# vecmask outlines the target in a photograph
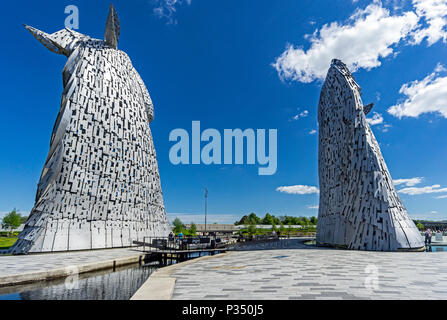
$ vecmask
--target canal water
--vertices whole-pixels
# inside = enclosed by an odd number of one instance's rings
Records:
[[[134,294],[156,269],[154,266],[146,267],[136,264],[114,270],[109,270],[78,275],[78,277],[72,276],[69,278],[51,281],[45,281],[29,285],[0,288],[0,300],[129,300]]]
[[[433,245],[429,246],[426,246],[426,251],[429,252],[440,252],[447,251],[447,246],[443,245]]]
[[[123,267],[101,271],[88,273],[61,279],[49,281],[44,281],[27,285],[0,288],[0,300],[129,300],[159,266],[151,264],[142,265],[138,264]],[[198,258],[198,254],[190,254],[188,259]],[[208,253],[202,253],[202,256],[210,254]],[[172,263],[176,263],[175,259]]]

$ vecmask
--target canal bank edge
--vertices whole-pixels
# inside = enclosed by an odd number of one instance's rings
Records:
[[[206,256],[183,262],[172,265],[158,269],[150,275],[149,279],[142,285],[132,297],[131,300],[171,300],[174,292],[176,282],[176,278],[172,276],[173,272],[179,267],[191,264],[208,259],[224,257],[232,253],[231,252],[227,252],[212,256]]]
[[[136,263],[140,263],[146,258],[146,254],[139,253],[134,255],[125,257],[120,257],[99,262],[95,262],[82,265],[74,265],[57,268],[58,269],[45,270],[34,272],[24,273],[12,275],[0,276],[0,288],[3,287],[26,284],[42,281],[52,280],[60,278],[64,278],[73,275],[73,269],[75,268],[78,274],[81,274],[96,271],[105,270]]]

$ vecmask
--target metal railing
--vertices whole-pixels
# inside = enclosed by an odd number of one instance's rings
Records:
[[[278,240],[281,238],[287,237],[287,233],[286,235],[281,234],[281,235],[276,234],[276,235],[267,234],[265,235],[251,235],[253,236],[242,235],[237,238],[238,242],[258,241],[267,241]]]
[[[133,241],[133,243],[141,247],[142,246],[144,252],[154,252],[167,251],[171,252],[180,251],[188,251],[204,249],[216,249],[221,248],[225,246],[225,241],[218,237],[213,236],[201,237],[180,237],[143,237],[143,242]]]

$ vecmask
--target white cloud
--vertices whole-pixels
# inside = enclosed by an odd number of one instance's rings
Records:
[[[431,211],[432,212],[422,213],[409,213],[410,217],[414,219],[423,220],[428,220],[435,221],[433,220],[439,221],[443,220],[444,222],[447,218],[447,214]]]
[[[447,67],[446,69],[442,64],[438,63],[437,66],[436,66],[434,71],[437,73],[438,73],[442,72],[447,71]]]
[[[404,184],[409,187],[411,187],[421,183],[423,179],[423,177],[414,177],[416,178],[403,179],[399,179],[393,180],[394,185],[399,185]]]
[[[391,129],[392,125],[388,124],[385,124],[380,128],[382,132],[388,132],[389,130],[390,127]]]
[[[336,22],[323,25],[320,29],[316,29],[312,35],[305,35],[304,38],[310,41],[310,48],[306,51],[300,46],[287,45],[286,49],[276,60],[273,65],[281,79],[308,83],[325,77],[330,61],[335,58],[340,59],[348,65],[352,72],[361,69],[369,70],[381,65],[381,59],[389,56],[394,57],[399,54],[394,49],[397,44],[402,43],[410,45],[420,45],[425,39],[428,47],[439,41],[447,42],[447,0],[412,0],[412,9],[402,14],[401,5],[394,1],[394,12],[392,13],[382,5],[380,1],[376,0],[364,9],[357,9],[348,20],[342,23]]]
[[[304,111],[294,116],[292,119],[296,121],[297,120],[301,118],[304,118],[308,116],[309,115],[309,111],[308,110],[304,110]]]
[[[314,129],[310,131],[309,134],[311,135],[315,135],[317,132],[318,131]]]
[[[380,92],[376,92],[376,100],[379,101],[381,100],[381,93]]]
[[[437,199],[446,199],[447,197],[447,195],[444,195],[435,197]]]
[[[423,23],[424,21],[426,26],[416,30],[413,34],[413,44],[420,44],[425,38],[429,46],[442,39],[443,42],[447,42],[447,31],[446,27],[447,23],[447,2],[444,0],[414,0],[413,4],[416,13]]]
[[[282,186],[277,188],[276,191],[278,191],[282,193],[293,194],[298,194],[302,195],[307,194],[312,194],[319,193],[319,189],[318,188],[314,186],[299,185],[296,185],[292,186]]]
[[[307,208],[310,209],[319,209],[319,205],[308,205]]]
[[[381,113],[373,112],[373,117],[371,118],[366,118],[367,122],[372,126],[376,125],[381,124],[383,123],[384,119]]]
[[[379,130],[385,133],[388,132],[392,125],[390,124],[385,123],[382,114],[375,112],[373,112],[373,116],[370,118],[366,118],[366,120],[370,126],[378,126],[378,130]]]
[[[419,187],[410,187],[399,190],[398,192],[403,194],[414,195],[428,194],[435,193],[441,193],[446,192],[447,194],[447,188],[439,188],[442,186],[438,185],[431,185],[433,186]]]
[[[153,10],[154,14],[160,18],[166,18],[168,22],[168,23],[173,24],[171,23],[176,23],[176,21],[173,17],[177,10],[177,6],[181,5],[185,3],[189,6],[191,4],[191,0],[155,0],[156,6]]]
[[[389,114],[399,118],[406,117],[417,117],[421,114],[438,112],[447,119],[447,76],[441,77],[443,76],[438,75],[446,70],[441,64],[438,64],[435,71],[420,81],[417,80],[403,85],[399,92],[407,97],[405,101],[391,107],[387,110]]]
[[[418,16],[413,12],[407,12],[400,15],[390,15],[389,11],[383,7],[381,3],[377,2],[369,5],[363,10],[357,9],[345,24],[340,24],[336,22],[324,25],[321,29],[317,29],[310,38],[311,46],[307,51],[289,44],[284,52],[277,59],[273,65],[282,80],[292,80],[307,83],[324,78],[330,63],[333,58],[341,59],[353,71],[363,68],[368,70],[381,65],[380,59],[393,54],[393,46],[409,35],[411,31],[415,29],[418,24]]]

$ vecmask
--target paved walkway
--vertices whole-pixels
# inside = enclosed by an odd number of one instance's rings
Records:
[[[121,249],[114,249],[58,253],[15,256],[0,256],[0,287],[2,286],[32,282],[57,278],[71,275],[75,272],[83,273],[98,270],[139,262],[144,255],[142,252],[132,248],[123,248]]]
[[[234,300],[253,299],[447,299],[447,252],[415,253],[369,252],[327,249],[304,246],[296,240],[288,243],[285,239],[282,245],[285,249],[235,252],[229,254],[202,260],[185,265],[178,265],[170,276],[176,279],[172,299],[230,299]],[[268,247],[257,245],[257,249],[268,249]]]

